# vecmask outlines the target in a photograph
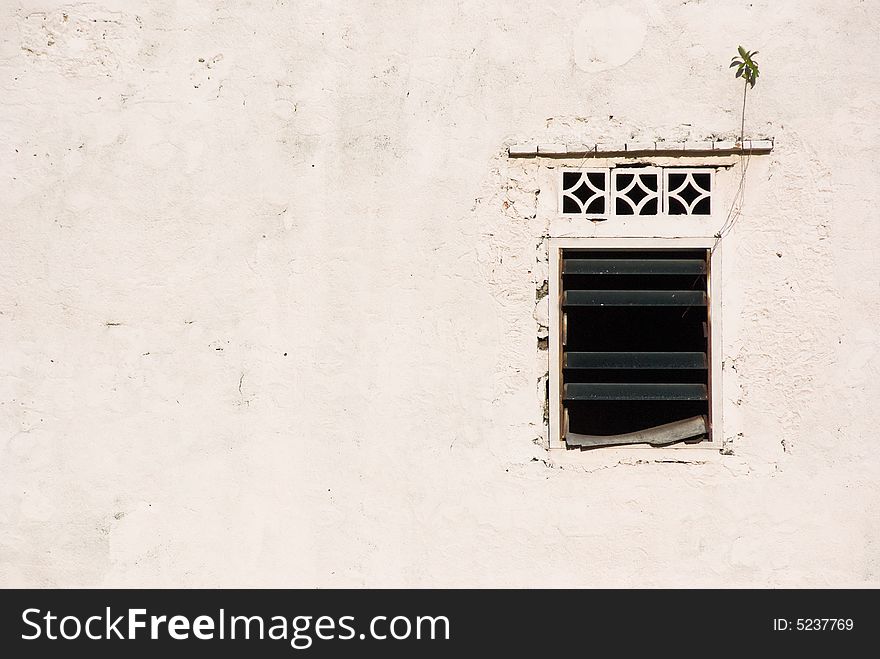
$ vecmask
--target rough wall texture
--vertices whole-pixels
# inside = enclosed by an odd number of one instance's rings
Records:
[[[875,447],[880,374],[880,233],[875,153],[879,146],[878,2],[678,1],[462,3],[106,0],[98,4],[3,0],[0,7],[0,581],[4,585],[381,586],[880,585],[880,468]],[[504,145],[518,141],[612,141],[730,137],[739,131],[740,90],[725,66],[738,43],[760,50],[763,76],[748,104],[747,134],[776,137],[777,147],[750,170],[743,215],[724,245],[725,434],[735,454],[686,464],[663,456],[582,467],[559,464],[545,447],[535,293],[546,275],[547,161],[507,159]]]

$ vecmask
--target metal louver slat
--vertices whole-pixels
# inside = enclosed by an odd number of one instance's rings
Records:
[[[563,368],[572,369],[707,369],[707,355],[702,352],[573,352],[565,351]]]
[[[706,261],[699,259],[636,259],[630,258],[608,259],[566,258],[563,262],[563,274],[586,275],[701,275],[706,273]]]
[[[700,290],[566,290],[563,295],[563,306],[706,306],[707,300],[705,292]]]
[[[679,383],[566,383],[564,387],[564,400],[620,400],[643,401],[649,400],[680,401],[689,400],[698,401],[707,400],[707,386],[703,384]]]
[[[564,437],[567,445],[586,448],[600,446],[618,446],[644,443],[654,446],[662,446],[704,435],[709,429],[708,420],[705,415],[700,415],[638,431],[614,435],[588,435],[569,432],[566,427]]]

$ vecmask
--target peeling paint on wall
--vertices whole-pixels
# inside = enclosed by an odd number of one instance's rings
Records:
[[[0,5],[0,448],[2,512],[0,583],[10,586],[877,586],[880,572],[880,474],[874,441],[880,376],[877,148],[876,6],[870,3],[650,2],[382,3],[274,2],[248,8],[240,3],[27,1]],[[750,165],[742,216],[723,244],[724,439],[722,451],[687,460],[667,451],[566,461],[547,450],[547,238],[559,222],[554,185],[559,159],[507,157],[509,145],[729,140],[738,134],[740,93],[724,67],[740,39],[761,50],[763,82],[749,98],[746,133],[777,139],[773,151]],[[591,235],[613,235],[619,225],[591,222]]]

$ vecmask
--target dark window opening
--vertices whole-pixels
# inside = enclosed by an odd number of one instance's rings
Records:
[[[580,200],[582,204],[587,202],[594,194],[592,190],[588,186],[586,183],[581,183],[571,194],[576,197]]]
[[[682,215],[687,214],[687,208],[684,203],[675,198],[670,196],[667,201],[668,206],[667,211],[669,215]]]
[[[575,200],[569,196],[565,196],[563,199],[563,213],[581,213],[581,208]]]
[[[579,172],[563,172],[563,188],[567,190],[573,187],[580,181],[581,175]]]
[[[685,182],[687,174],[682,173],[670,172],[668,176],[668,189],[672,190],[676,190],[680,188]]]
[[[692,174],[692,177],[697,186],[701,188],[706,191],[710,191],[710,175],[707,173],[696,173],[696,172]]]
[[[605,187],[606,175],[602,173],[594,172],[587,173],[587,177],[592,186],[598,190],[604,191]]]
[[[563,377],[563,434],[568,447],[585,447],[643,443],[663,445],[684,441],[690,443],[708,440],[709,395],[708,250],[596,250],[568,249],[563,251],[562,287],[563,335],[562,357]]]
[[[591,214],[601,214],[605,213],[605,196],[596,196],[590,204],[586,207],[585,212]]]
[[[678,194],[689,206],[693,204],[696,199],[700,196],[701,192],[691,185],[686,185]],[[670,180],[672,180],[673,176],[670,176]]]
[[[634,215],[634,209],[632,205],[627,203],[622,197],[617,197],[615,205],[615,211],[617,215]]]

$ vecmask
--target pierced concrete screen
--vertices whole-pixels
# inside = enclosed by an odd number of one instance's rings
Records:
[[[668,215],[711,215],[712,171],[700,170],[666,169],[665,174],[665,207]]]
[[[592,169],[594,170],[562,171],[562,209],[564,214],[583,215],[589,217],[604,216],[608,214],[609,170],[605,169]]]
[[[563,215],[599,219],[639,216],[711,216],[714,171],[710,168],[619,167],[561,171],[559,212]]]
[[[569,447],[591,447],[642,443],[664,445],[685,441],[691,443],[707,440],[709,427],[708,356],[708,250],[593,250],[571,249],[563,251],[562,284],[563,438]]]
[[[660,194],[661,175],[659,169],[638,168],[640,169],[615,169],[612,176],[614,192],[614,210],[616,215],[657,215],[661,213]]]

